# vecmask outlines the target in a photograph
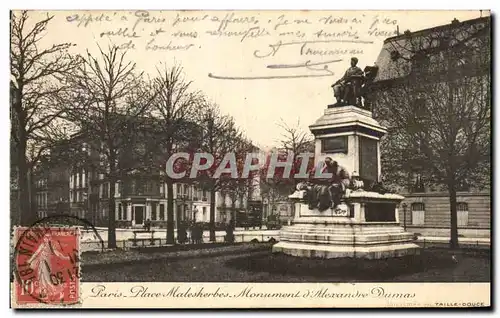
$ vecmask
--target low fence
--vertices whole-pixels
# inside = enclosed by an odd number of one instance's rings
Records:
[[[168,246],[164,231],[159,233],[162,233],[163,238],[156,235],[152,238],[150,233],[142,233],[138,235],[136,242],[132,239],[117,240],[117,248],[127,249],[128,248],[156,246]],[[271,242],[279,240],[278,231],[265,231],[266,233],[259,231],[259,233],[234,233],[234,243],[253,242]],[[99,251],[107,248],[107,242],[104,240],[104,247],[101,242],[92,240],[94,241],[81,241],[80,248],[82,252],[91,251]],[[216,234],[216,243],[225,243],[225,234]],[[205,234],[202,241],[204,243],[210,243],[209,236]],[[190,236],[188,232],[188,242],[185,244],[192,244]]]
[[[132,232],[127,235],[117,235],[117,247],[124,249],[137,247],[158,246],[167,246],[166,231],[155,231],[154,234],[150,233],[143,233],[137,234],[137,238],[134,242]],[[275,242],[279,241],[279,230],[256,230],[254,231],[234,231],[234,243],[253,242]],[[449,238],[445,237],[427,237],[419,236],[415,242],[423,248],[449,248]],[[490,240],[483,238],[459,238],[459,245],[461,249],[490,249]],[[107,243],[105,240],[102,245],[96,238],[94,234],[81,241],[81,251],[99,251],[107,248]],[[224,243],[226,233],[222,231],[217,231],[215,243]],[[210,243],[209,234],[206,230],[203,235],[202,243]],[[187,236],[188,242],[185,244],[192,244],[191,239],[191,233],[188,231]],[[101,232],[100,235],[103,240],[107,239],[107,234]],[[174,235],[176,238],[176,231]]]
[[[423,248],[448,248],[450,245],[449,241],[437,240],[433,238],[420,238],[415,242]],[[490,242],[485,241],[481,240],[469,240],[465,242],[459,242],[459,249],[490,249]]]

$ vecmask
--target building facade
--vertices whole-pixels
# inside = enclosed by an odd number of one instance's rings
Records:
[[[62,163],[47,165],[36,175],[35,188],[35,198],[39,217],[56,214],[69,214],[86,219],[97,227],[107,227],[109,220],[109,200],[112,195],[115,200],[115,212],[116,226],[120,228],[141,227],[149,220],[153,227],[165,228],[167,223],[167,186],[164,181],[165,173],[164,169],[146,173],[130,173],[115,184],[115,193],[110,193],[110,184],[102,170],[103,162],[102,156],[91,151],[96,147],[90,145],[90,141],[80,135],[76,135],[71,140],[72,146],[66,148],[66,152],[73,154],[73,158]],[[191,183],[178,182],[173,184],[173,219],[176,227],[181,222],[191,222],[210,223],[210,192],[199,185]],[[257,190],[244,193],[235,198],[227,192],[216,191],[215,201],[215,223],[228,223],[235,216],[241,218],[247,213],[247,201],[259,196],[258,186],[254,186]],[[258,185],[258,179],[251,181]],[[57,153],[53,152],[54,157],[59,157]]]
[[[425,193],[413,193],[403,194],[405,198],[400,207],[399,212],[400,223],[409,231],[426,236],[449,236],[450,226],[450,207],[449,196],[447,192],[429,192]],[[491,221],[491,199],[490,192],[461,192],[457,193],[457,203],[458,231],[459,235],[466,237],[490,237]]]
[[[429,165],[422,154],[436,148],[436,132],[447,133],[440,128],[446,125],[445,120],[441,126],[435,124],[440,105],[452,101],[458,110],[463,109],[471,114],[482,109],[488,112],[491,99],[490,86],[489,88],[491,67],[490,16],[461,22],[455,19],[449,24],[412,32],[407,31],[400,35],[386,39],[376,63],[379,69],[378,73],[369,95],[370,107],[376,118],[389,129],[381,147],[383,159],[383,175],[396,191],[406,197],[399,210],[401,224],[411,231],[425,235],[450,236],[450,195],[445,184],[435,182],[438,171],[427,169]],[[490,172],[488,164],[482,164],[474,175],[459,178],[454,185],[456,191],[458,231],[459,235],[482,237],[489,236],[491,227]],[[412,132],[412,139],[398,139],[398,131]],[[401,119],[395,120],[392,111],[386,111],[390,108],[400,108]],[[467,162],[465,153],[463,158],[457,155],[456,164]],[[489,162],[489,154],[481,154],[482,161]],[[466,138],[467,131],[457,134],[456,138]],[[456,117],[451,117],[451,127]],[[488,131],[484,136],[487,144]],[[391,143],[397,147],[387,147]],[[400,144],[409,144],[406,148]],[[450,111],[450,116],[457,116]],[[404,119],[410,114],[409,120]],[[394,168],[398,163],[400,168]]]

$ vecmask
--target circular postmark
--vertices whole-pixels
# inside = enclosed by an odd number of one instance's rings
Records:
[[[14,232],[14,238],[15,246],[13,256],[15,302],[20,305],[37,303],[69,305],[79,303],[80,299],[80,239],[83,231],[91,230],[100,243],[103,250],[104,242],[93,225],[85,219],[69,215],[53,215],[39,220],[28,227],[15,227]]]

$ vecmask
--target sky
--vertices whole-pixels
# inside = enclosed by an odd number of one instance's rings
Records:
[[[137,69],[155,77],[157,69],[178,64],[182,65],[186,79],[192,81],[192,88],[203,91],[208,99],[218,104],[223,112],[234,117],[237,124],[254,143],[262,148],[277,146],[282,132],[279,122],[308,131],[308,126],[321,116],[328,105],[335,102],[331,85],[348,69],[351,56],[356,56],[362,69],[375,63],[386,38],[408,30],[415,31],[449,23],[455,18],[461,21],[485,16],[489,12],[471,11],[237,11],[233,12],[215,11],[54,11],[49,14],[54,16],[42,41],[41,46],[64,42],[76,43],[71,53],[97,53],[98,46],[105,48],[111,43],[128,50],[126,58],[137,63]],[[47,12],[31,12],[34,21],[47,14]]]

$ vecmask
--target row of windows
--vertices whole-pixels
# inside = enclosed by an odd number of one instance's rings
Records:
[[[166,220],[165,215],[165,205],[163,204],[159,204],[159,210],[158,212],[157,209],[157,205],[153,202],[151,208],[151,220],[159,220],[161,221]],[[126,220],[127,218],[127,212],[126,210],[120,202],[118,205],[118,219],[121,220]],[[131,213],[133,214],[134,213],[133,208],[132,209]]]
[[[47,193],[37,193],[36,195],[36,199],[37,207],[40,208],[47,208]]]
[[[151,208],[151,221],[164,221],[166,220],[165,209],[165,205],[162,203],[159,204],[159,209],[157,209],[157,205],[156,203],[152,203]],[[118,220],[126,220],[127,218],[127,212],[125,207],[120,203],[118,205]],[[201,212],[204,218],[207,214],[207,207],[202,207],[201,211],[198,210],[200,209],[195,208],[196,213],[197,212]],[[178,206],[177,209],[181,211],[181,206]],[[131,211],[132,215],[134,213],[133,206]],[[186,207],[183,208],[186,209]]]
[[[41,179],[37,181],[36,182],[37,187],[42,187],[47,185],[47,180],[45,179]]]
[[[176,187],[176,192],[178,197],[186,197],[190,199],[192,199],[196,201],[200,200],[201,201],[208,201],[208,192],[204,189],[200,189],[195,186],[192,187],[186,184],[177,184]]]
[[[88,199],[87,189],[83,189],[85,190],[70,190],[69,196],[70,202],[74,202],[72,203],[84,201]],[[109,198],[110,183],[104,183],[100,185],[99,186],[99,198]],[[96,190],[92,190],[92,193],[95,193]]]
[[[415,202],[411,204],[411,219],[412,225],[425,225],[425,204],[420,202]],[[464,202],[457,202],[457,222],[458,226],[468,226],[468,204]]]
[[[180,198],[184,198],[197,201],[209,201],[208,194],[206,190],[202,190],[194,188],[192,195],[187,194],[190,192],[179,191],[180,188],[188,191],[188,185],[183,185],[177,184],[177,190],[178,188],[177,197]],[[132,189],[131,193],[138,194],[151,193],[154,182],[148,182],[146,183],[137,183],[139,184],[132,183]],[[83,193],[87,191],[70,190],[70,202],[79,202],[86,199],[86,197]],[[104,183],[99,186],[99,198],[109,198],[109,190],[110,186],[109,183]],[[120,184],[117,184],[115,189],[117,194],[120,194],[121,187]],[[160,193],[163,194],[163,186],[160,186]],[[123,194],[127,196],[127,193]]]
[[[83,169],[79,169],[79,171],[78,171],[71,176],[70,181],[70,188],[81,188],[86,186],[86,180],[87,176],[84,170]]]
[[[425,210],[425,204],[421,202],[415,202],[411,204],[411,210],[414,211],[414,210],[421,211]],[[468,211],[468,204],[464,202],[457,202],[457,211]]]

